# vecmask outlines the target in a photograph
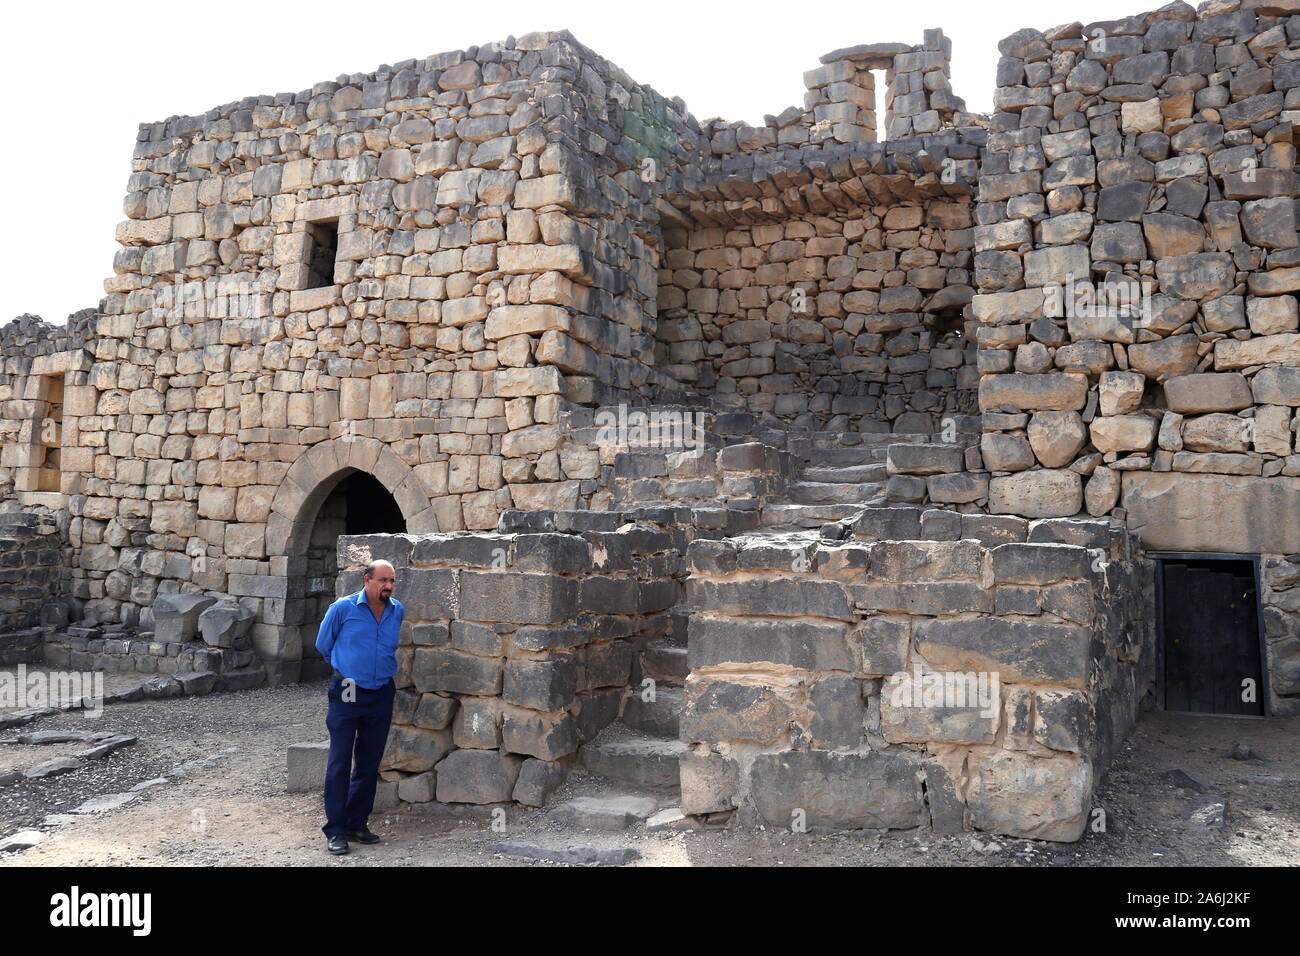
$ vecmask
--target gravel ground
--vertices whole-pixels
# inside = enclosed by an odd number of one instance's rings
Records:
[[[324,854],[320,795],[284,792],[284,760],[288,743],[324,739],[325,696],[323,682],[191,698],[109,705],[97,721],[69,712],[40,719],[24,729],[98,729],[137,735],[139,742],[73,773],[43,781],[25,781],[0,790],[0,837],[67,812],[91,797],[129,790],[134,784],[171,774],[168,783],[148,789],[117,810],[65,820],[34,848],[0,857],[0,865],[456,865],[554,866],[562,864],[504,856],[488,848],[499,840],[523,840],[554,849],[585,843],[598,849],[634,848],[642,855],[637,865],[1001,865],[1005,866],[1186,865],[1284,865],[1300,855],[1300,720],[1243,720],[1146,714],[1098,794],[1108,828],[1073,845],[995,838],[982,834],[948,837],[926,831],[793,834],[783,831],[599,832],[557,823],[544,811],[507,809],[504,827],[495,829],[489,808],[442,809],[431,806],[376,813],[370,823],[386,842],[335,859]],[[1227,798],[1227,827],[1207,830],[1189,821],[1194,810],[1216,794]],[[84,744],[0,747],[6,761],[14,761],[13,750],[31,754],[24,766]],[[1209,784],[1208,795],[1177,786],[1164,775],[1181,768]],[[558,797],[594,792],[600,783],[575,771]],[[1235,761],[1228,754],[1237,742],[1249,743],[1265,760]],[[177,775],[175,768],[207,760]]]

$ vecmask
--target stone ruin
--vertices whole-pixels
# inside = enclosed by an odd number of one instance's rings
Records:
[[[562,32],[511,38],[140,126],[107,296],[60,328],[26,315],[0,331],[1,659],[174,675],[187,686],[238,687],[322,677],[314,630],[329,601],[356,588],[368,560],[392,560],[407,613],[383,799],[543,806],[572,768],[666,795],[693,821],[780,826],[967,829],[1069,842],[1084,832],[1098,780],[1141,708],[1162,706],[1161,556],[1246,556],[1258,589],[1261,712],[1300,714],[1300,455],[1294,446],[1300,381],[1294,122],[1300,117],[1300,0],[1212,0],[1101,23],[1021,30],[1000,42],[994,112],[972,115],[950,87],[948,38],[837,49],[804,76],[806,100],[757,126],[696,118]],[[318,751],[290,752],[291,785],[319,785]]]

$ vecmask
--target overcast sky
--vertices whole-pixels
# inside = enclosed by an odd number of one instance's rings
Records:
[[[5,279],[0,285],[0,324],[27,311],[61,325],[72,311],[97,305],[111,270],[137,124],[205,111],[249,95],[295,92],[340,75],[537,31],[569,29],[580,41],[667,97],[681,96],[698,120],[718,116],[755,123],[803,100],[802,74],[826,51],[859,43],[920,42],[925,28],[940,26],[954,42],[953,85],[972,111],[990,109],[999,39],[1022,27],[1119,17],[1151,8],[1134,0],[1043,0],[1027,4],[966,0],[741,3],[617,0],[587,2],[500,0],[472,3],[282,2],[263,0],[250,5],[21,4],[9,7],[0,49],[10,82],[0,166],[9,206],[1,238]]]

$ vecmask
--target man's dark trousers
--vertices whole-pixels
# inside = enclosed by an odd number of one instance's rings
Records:
[[[391,678],[383,688],[370,690],[357,686],[345,687],[341,676],[336,673],[329,683],[327,724],[330,734],[330,745],[324,785],[324,799],[327,823],[322,829],[327,836],[343,835],[348,832],[364,830],[373,807],[378,777],[378,768],[386,745],[395,695],[395,683]],[[353,701],[343,699],[350,690]]]

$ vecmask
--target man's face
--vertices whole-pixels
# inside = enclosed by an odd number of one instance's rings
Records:
[[[365,577],[365,590],[368,601],[388,601],[392,594],[395,584],[395,574],[391,566],[385,565],[380,565],[374,569],[373,573]]]

